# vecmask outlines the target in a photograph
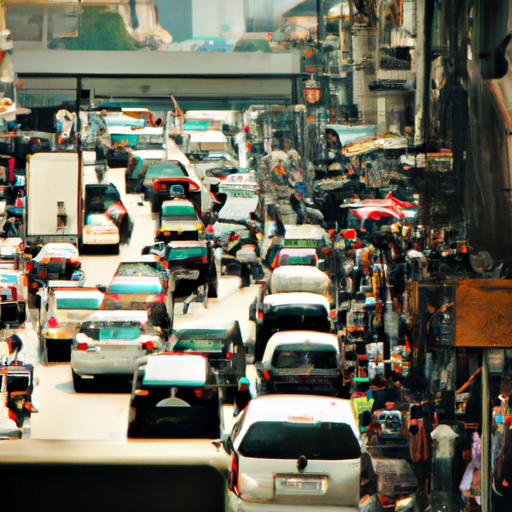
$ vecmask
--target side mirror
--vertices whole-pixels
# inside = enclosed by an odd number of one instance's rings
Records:
[[[96,285],[96,287],[100,292],[105,293],[107,288],[107,286],[103,284],[100,284]]]

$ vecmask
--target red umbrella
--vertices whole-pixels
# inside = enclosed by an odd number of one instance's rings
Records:
[[[405,218],[405,214],[397,207],[386,206],[388,207],[365,207],[352,210],[352,213],[356,216],[361,219],[371,219],[378,220],[384,217],[393,218]]]
[[[417,208],[417,204],[409,202],[406,201],[402,201],[398,199],[393,196],[392,192],[389,192],[385,199],[391,201],[398,206],[402,208]]]

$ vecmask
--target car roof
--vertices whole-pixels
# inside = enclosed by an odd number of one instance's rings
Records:
[[[106,310],[102,310],[94,313],[86,320],[87,322],[100,321],[123,321],[130,320],[128,321],[138,322],[142,323],[147,322],[148,318],[147,310],[124,310],[116,311]]]
[[[139,256],[135,257],[137,258],[123,259],[119,264],[119,265],[123,264],[127,264],[148,263],[152,263],[154,264],[159,263],[155,260],[153,255],[143,255]]]
[[[75,298],[85,296],[93,296],[91,297],[97,296],[101,298],[105,295],[96,288],[56,288],[52,291],[54,291],[55,295],[61,298]]]
[[[335,348],[339,352],[339,345],[337,336],[333,334],[314,331],[281,331],[272,335],[269,340],[265,352],[270,348],[271,352],[278,346],[292,344],[305,343],[319,345],[329,345]]]
[[[112,278],[112,283],[116,282],[117,283],[130,283],[140,281],[146,281],[146,282],[150,281],[154,282],[156,281],[160,283],[160,278],[157,276],[121,276],[117,275]]]
[[[179,385],[200,386],[205,384],[208,376],[208,372],[207,359],[200,355],[196,354],[169,354],[169,353],[150,356],[146,359],[143,380],[143,384],[148,385]]]
[[[184,199],[170,199],[172,200],[167,200],[162,202],[162,208],[165,206],[169,207],[170,206],[180,207],[185,206],[189,206],[193,207],[193,203],[191,201]]]
[[[357,438],[359,438],[359,431],[354,409],[351,400],[324,396],[304,395],[262,395],[251,400],[245,411],[244,421],[242,430],[246,431],[251,424],[262,421],[269,422],[293,422],[302,423],[325,422],[340,422],[347,423],[352,429]]]
[[[273,306],[286,305],[299,304],[322,305],[329,311],[330,309],[329,300],[325,297],[316,293],[304,292],[291,292],[287,293],[278,293],[267,295],[264,299],[264,304],[268,304]]]
[[[302,248],[300,247],[283,247],[279,252],[280,255],[301,255],[299,256],[306,255],[316,255],[316,249],[312,247],[311,248],[307,247]]]
[[[190,321],[182,324],[180,323],[176,328],[177,331],[194,330],[224,330],[232,328],[236,324],[238,323],[238,320],[199,320],[195,321]]]

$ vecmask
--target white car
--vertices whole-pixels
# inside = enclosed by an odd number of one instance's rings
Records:
[[[261,362],[256,363],[258,394],[273,393],[300,393],[336,396],[341,390],[342,383],[341,362],[341,357],[338,338],[334,334],[311,331],[280,331],[273,335],[268,342]]]
[[[40,319],[40,335],[43,341],[47,362],[62,361],[69,361],[71,341],[74,340],[80,324],[100,308],[104,294],[96,288],[90,287],[81,287],[79,282],[71,282],[55,281],[57,285],[66,283],[64,287],[56,287],[50,286],[42,288]],[[74,283],[75,287],[71,287]]]
[[[113,375],[132,376],[137,368],[139,358],[151,354],[160,352],[164,349],[165,343],[161,333],[148,320],[148,314],[146,310],[140,311],[124,311],[99,311],[90,316],[85,322],[81,323],[75,339],[72,344],[71,355],[71,365],[74,387],[77,392],[85,391],[87,387],[87,382],[99,375]]]
[[[230,498],[233,510],[279,510],[286,511],[300,509],[356,511],[360,498],[361,453],[357,421],[351,401],[337,398],[299,395],[266,395],[251,400],[246,408],[238,417],[231,434],[223,443],[227,452],[231,454],[232,462],[229,474],[229,490],[235,495]]]
[[[119,228],[103,213],[92,213],[87,216],[87,221],[84,227],[82,241],[84,245],[110,245],[117,246],[120,241],[120,237]]]

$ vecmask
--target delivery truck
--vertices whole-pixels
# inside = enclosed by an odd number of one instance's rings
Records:
[[[60,152],[36,153],[27,158],[27,199],[24,213],[25,243],[69,242],[79,247],[94,245],[108,246],[118,251],[120,242],[126,241],[129,236],[131,225],[127,211],[122,202],[120,193],[113,183],[84,184],[83,168],[88,164],[94,165],[88,154],[84,165],[84,156],[80,153]]]

